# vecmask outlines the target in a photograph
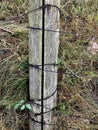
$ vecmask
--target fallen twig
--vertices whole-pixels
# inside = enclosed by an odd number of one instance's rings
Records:
[[[5,27],[0,27],[0,29],[4,31],[5,32],[12,34],[13,34],[15,33],[9,30],[4,28]]]

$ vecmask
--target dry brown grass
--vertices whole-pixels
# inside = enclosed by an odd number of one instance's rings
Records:
[[[65,129],[69,130],[97,130],[97,125],[91,124],[90,121],[91,117],[98,114],[98,109],[97,98],[95,92],[97,88],[98,84],[98,54],[93,55],[87,51],[88,47],[92,37],[95,37],[95,41],[98,42],[98,26],[97,28],[98,17],[97,13],[98,11],[97,6],[98,2],[92,6],[91,4],[82,6],[82,5],[75,3],[71,1],[67,5],[62,7],[63,12],[64,12],[66,17],[62,16],[61,19],[61,29],[74,34],[68,35],[60,35],[59,61],[60,61],[58,69],[67,73],[65,74],[58,74],[58,84],[59,88],[58,97],[58,103],[61,105],[58,116],[58,122],[61,124],[66,124],[68,128]],[[11,24],[12,25],[4,25],[12,30],[15,33],[12,35],[6,32],[0,31],[0,56],[1,54],[0,61],[0,90],[1,94],[0,105],[3,108],[0,108],[0,130],[27,130],[28,126],[26,122],[27,117],[28,116],[24,113],[19,112],[18,115],[13,109],[14,104],[16,104],[19,100],[27,98],[28,76],[28,31],[24,29],[25,24],[22,24],[28,20],[25,18],[22,20],[13,21],[15,25]],[[1,15],[0,20],[6,19],[15,15],[19,15],[28,10],[27,9],[26,1],[21,0],[17,1],[9,0],[9,1],[5,0],[0,3],[0,7],[2,4],[2,8],[0,8]],[[59,130],[65,130],[60,127]],[[4,8],[6,3],[6,9]],[[77,33],[79,35],[73,35]]]

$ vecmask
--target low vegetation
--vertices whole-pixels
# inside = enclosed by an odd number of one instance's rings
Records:
[[[60,42],[58,62],[59,63],[58,70],[58,104],[60,104],[60,108],[59,112],[61,117],[58,116],[58,121],[66,125],[66,130],[98,130],[98,93],[98,54],[97,49],[95,54],[93,54],[90,48],[90,42],[98,43],[98,4],[97,0],[92,0],[87,3],[83,4],[72,1],[65,4],[61,5],[61,9],[63,12],[61,15],[61,30],[67,32],[67,34],[60,33]],[[18,0],[16,1],[12,0],[2,0],[0,3],[0,13],[1,11],[0,20],[0,27],[6,28],[13,33],[4,32],[3,30],[0,30],[0,96],[1,94],[0,101],[0,129],[9,130],[28,130],[28,116],[25,111],[16,113],[14,109],[15,104],[22,100],[26,100],[28,97],[29,76],[28,73],[28,44],[29,40],[28,35],[28,31],[25,27],[28,21],[26,16],[19,19],[15,19],[10,22],[4,23],[4,21],[15,16],[19,16],[24,13],[28,11],[28,0]],[[58,129],[63,130],[63,127]],[[59,72],[65,72],[61,74]]]

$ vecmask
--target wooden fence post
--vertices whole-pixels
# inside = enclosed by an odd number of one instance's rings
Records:
[[[45,29],[46,31],[44,31],[45,36],[44,39],[44,98],[45,100],[43,101],[44,105],[44,112],[46,112],[47,113],[43,114],[44,116],[44,120],[45,124],[49,124],[53,123],[52,120],[53,113],[51,112],[47,112],[48,111],[52,109],[56,106],[57,94],[57,73],[54,73],[51,71],[55,71],[57,72],[57,60],[58,56],[59,38],[59,33],[57,32],[47,31],[48,30],[54,30],[59,31],[59,9],[55,7],[51,6],[47,6],[49,7],[45,7]],[[30,27],[41,28],[39,29],[34,29],[30,28],[29,37],[29,64],[31,64],[31,66],[29,68],[29,88],[30,98],[31,100],[34,99],[34,104],[32,101],[32,110],[30,113],[31,117],[35,120],[38,122],[35,122],[31,120],[30,121],[30,130],[41,130],[41,123],[37,123],[40,122],[41,122],[41,115],[37,115],[36,117],[35,113],[40,113],[41,111],[41,101],[36,99],[41,99],[41,87],[42,77],[41,79],[42,73],[42,66],[35,66],[38,65],[42,65],[42,29],[41,31],[42,25],[42,8],[34,12],[29,13],[29,25]],[[42,0],[29,0],[29,10],[32,10],[42,6]],[[59,7],[60,3],[60,0],[45,0],[45,5],[48,4],[55,5]],[[52,129],[52,126],[50,125],[44,125],[44,130],[48,130]]]

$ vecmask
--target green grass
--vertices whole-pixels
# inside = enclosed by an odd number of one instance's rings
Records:
[[[96,112],[96,106],[97,106],[93,97],[91,94],[92,92],[92,85],[91,83],[98,79],[98,54],[92,55],[87,49],[92,36],[98,37],[97,25],[98,21],[98,0],[84,4],[80,4],[69,2],[66,6],[62,6],[62,9],[65,15],[66,16],[61,16],[61,30],[64,30],[72,34],[66,35],[60,34],[60,42],[58,62],[59,63],[58,72],[62,71],[66,74],[58,74],[58,83],[59,89],[58,98],[58,102],[61,106],[59,112],[66,115],[71,116],[76,112],[82,111],[85,113],[90,112],[85,108],[89,107],[91,113]],[[19,118],[21,118],[21,113],[17,122],[17,113],[14,121],[10,119],[10,115],[15,114],[13,110],[13,106],[23,99],[25,100],[28,96],[29,79],[28,68],[28,41],[29,43],[28,35],[28,31],[24,29],[21,31],[16,29],[15,33],[12,35],[5,33],[1,32],[0,45],[0,53],[1,57],[0,62],[0,90],[1,94],[0,101],[0,106],[4,107],[2,109],[4,116],[4,122],[6,127],[11,128],[15,126],[15,130],[19,130],[20,129],[19,125],[22,127],[24,121]],[[16,1],[12,0],[5,0],[0,3],[0,11],[1,13],[0,20],[7,19],[14,16],[18,16],[27,11],[28,5],[27,7],[28,1],[20,0]],[[19,23],[23,23],[27,21],[27,16],[22,21],[20,20],[15,22],[15,24],[19,25]],[[65,120],[64,116],[61,120],[62,123],[64,119]],[[6,123],[7,121],[11,121],[11,123]],[[22,116],[26,117],[23,112]],[[98,42],[97,37],[95,42]],[[78,34],[77,36],[73,34]]]
[[[4,45],[3,41],[0,42],[2,42],[0,46],[1,46],[1,52],[4,53],[2,58],[0,62],[0,66],[1,70],[0,73],[1,77],[1,83],[0,87],[1,91],[2,99],[0,102],[1,103],[7,107],[10,108],[19,100],[22,98],[25,99],[27,97],[28,83],[28,41],[28,37],[23,42],[23,35],[25,36],[29,35],[26,33],[26,35],[20,33],[19,37],[17,34],[11,37],[7,37],[7,39],[4,39],[5,45]],[[12,43],[9,42],[10,38],[14,39],[13,40]],[[18,38],[18,42],[16,42],[17,40]]]

